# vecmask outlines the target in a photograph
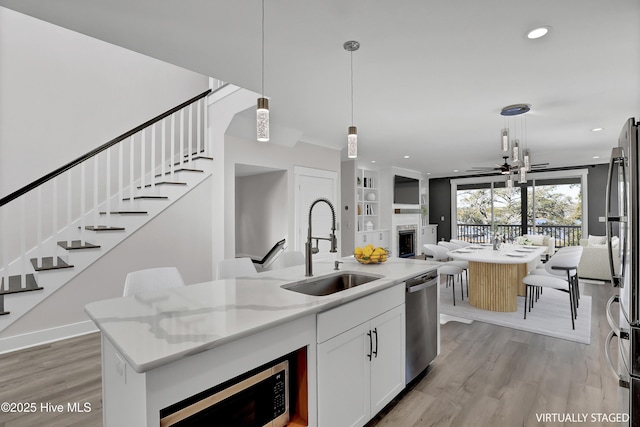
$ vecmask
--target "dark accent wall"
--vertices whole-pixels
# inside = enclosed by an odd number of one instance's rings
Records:
[[[449,240],[451,237],[451,187],[449,178],[438,178],[429,180],[429,224],[438,224],[437,231],[437,240]]]
[[[588,201],[588,222],[587,226],[588,234],[595,235],[606,235],[606,222],[600,222],[599,218],[606,216],[605,202],[605,198],[608,169],[608,164],[599,164],[589,168],[588,177],[588,189],[587,193]]]
[[[582,167],[581,169],[588,168],[587,181],[587,189],[588,204],[587,206],[588,216],[587,233],[593,235],[604,235],[606,232],[604,222],[600,222],[599,218],[605,216],[605,196],[608,167],[607,163]],[[438,224],[438,240],[449,240],[451,237],[451,189],[450,182],[451,178],[435,178],[429,180],[429,224]],[[444,216],[444,220],[440,219]]]

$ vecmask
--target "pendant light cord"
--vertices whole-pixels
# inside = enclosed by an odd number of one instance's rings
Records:
[[[353,66],[353,51],[350,51],[350,57],[351,77],[351,109],[352,127],[354,124],[354,92],[353,85],[354,87]]]
[[[261,47],[262,55],[261,80],[262,96],[264,99],[264,57],[265,59],[264,50],[264,45],[265,33],[264,29],[265,17],[265,13],[264,0],[262,0],[262,9],[261,32],[262,43]]]

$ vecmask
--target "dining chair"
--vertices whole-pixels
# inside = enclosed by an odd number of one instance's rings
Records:
[[[438,267],[437,271],[438,275],[446,275],[446,287],[448,287],[450,283],[452,287],[453,303],[454,307],[456,305],[455,296],[455,288],[456,276],[461,276],[463,271],[461,267],[454,265],[450,263],[446,263]],[[463,285],[461,279],[461,299],[464,300],[464,294]]]
[[[141,270],[128,273],[125,280],[123,296],[128,296],[142,292],[154,290],[165,289],[185,286],[185,283],[176,267],[161,267],[159,268],[154,268]]]
[[[225,259],[218,262],[217,265],[216,279],[227,279],[254,274],[258,272],[257,271],[251,259],[247,257],[240,258]]]
[[[450,251],[452,250],[461,249],[462,247],[463,246],[450,241],[449,242],[445,241],[438,241],[437,245],[444,247],[448,250]]]
[[[462,273],[466,273],[467,291],[467,298],[469,293],[468,288],[468,262],[460,260],[450,260],[448,253],[449,249],[442,245],[430,244],[423,244],[423,251],[426,256],[436,261],[444,261],[446,265],[452,265],[457,267],[461,269],[459,273],[460,275],[461,287],[461,291],[464,292],[464,284],[462,278]],[[446,282],[446,287],[449,287],[449,281]]]
[[[459,246],[464,248],[465,247],[471,246],[471,243],[468,242],[463,240],[457,239],[450,239],[450,242],[455,244]]]
[[[444,246],[440,246],[435,244],[423,244],[423,252],[427,257],[431,258],[436,261],[445,261],[449,259],[448,255],[448,251]]]
[[[463,269],[464,274],[467,284],[467,297],[468,295],[468,271],[469,265],[468,261],[460,260],[453,260],[449,262]],[[446,242],[448,241],[439,241],[438,246],[446,248],[448,252],[449,251],[461,249],[465,246],[452,241]]]
[[[524,313],[524,318],[526,319],[527,310],[531,311],[533,303],[533,292],[536,287],[554,289],[569,293],[572,328],[575,329],[575,318],[577,318],[578,298],[577,299],[578,287],[577,268],[581,255],[581,251],[571,251],[554,255],[545,264],[544,269],[538,269],[534,270],[522,279],[526,285],[527,291],[525,296]]]

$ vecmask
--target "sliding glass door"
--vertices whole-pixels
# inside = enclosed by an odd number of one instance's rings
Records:
[[[543,234],[555,237],[557,247],[577,245],[582,236],[583,212],[583,179],[579,175],[574,177],[558,178],[533,179],[525,184],[514,183],[513,187],[508,186],[505,179],[494,178],[485,182],[478,178],[469,180],[457,180],[451,181],[455,188],[455,220],[456,225],[453,235],[460,239],[476,243],[488,243],[496,236],[505,241],[511,241],[524,234]]]

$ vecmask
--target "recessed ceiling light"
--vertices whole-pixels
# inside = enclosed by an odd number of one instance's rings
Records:
[[[594,159],[599,159],[600,157],[601,156],[596,156],[598,155],[591,157]]]
[[[409,155],[405,155],[404,158],[407,159],[411,157]]]
[[[548,34],[550,27],[546,26],[542,26],[531,30],[527,33],[527,38],[530,39],[538,39]]]
[[[452,171],[454,172],[458,172],[460,171],[456,169],[454,170]]]
[[[605,129],[601,127],[597,127],[590,130],[593,132],[599,132]]]
[[[372,160],[371,163],[376,163],[376,161],[374,160]]]

